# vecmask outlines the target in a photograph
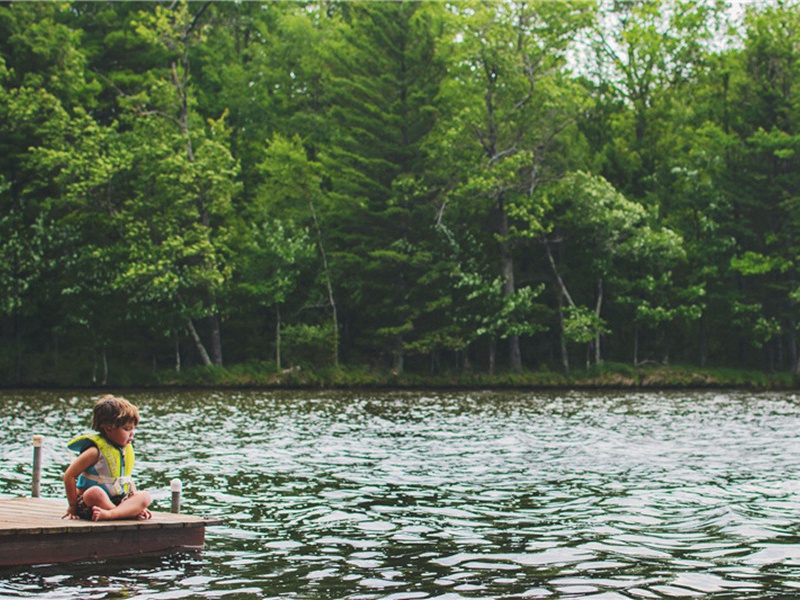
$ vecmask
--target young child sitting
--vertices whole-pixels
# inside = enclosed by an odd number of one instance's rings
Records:
[[[64,473],[64,482],[69,506],[67,513],[71,519],[104,520],[133,518],[148,519],[153,517],[148,508],[152,500],[147,492],[137,492],[130,477],[134,461],[134,452],[131,444],[139,418],[138,408],[123,398],[106,394],[94,404],[92,426],[98,433],[78,436],[68,443],[69,448],[80,453]]]

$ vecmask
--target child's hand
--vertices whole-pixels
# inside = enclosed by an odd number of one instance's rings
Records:
[[[150,510],[149,509],[145,509],[137,515],[137,518],[143,520],[151,519],[152,518],[152,514]]]
[[[72,520],[80,519],[81,518],[77,515],[73,513],[73,508],[72,506],[68,506],[66,513],[62,516],[62,519],[67,518],[71,519]]]

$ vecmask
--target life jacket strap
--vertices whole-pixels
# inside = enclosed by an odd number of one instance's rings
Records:
[[[135,492],[135,485],[132,478],[127,476],[123,476],[115,478],[107,476],[96,475],[84,472],[82,476],[89,480],[96,482],[104,486],[111,486],[114,492],[114,495],[120,495],[124,493],[124,486],[129,485],[129,492]]]

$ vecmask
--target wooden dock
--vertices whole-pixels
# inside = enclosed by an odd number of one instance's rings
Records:
[[[205,541],[205,526],[223,523],[218,519],[209,519],[181,514],[154,512],[151,520],[122,520],[99,522],[63,519],[67,501],[36,498],[0,498],[0,566],[58,563],[80,560],[114,558],[147,554],[155,554],[188,549],[202,549]]]

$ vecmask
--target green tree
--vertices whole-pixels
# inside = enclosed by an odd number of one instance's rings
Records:
[[[57,227],[59,192],[51,173],[39,160],[38,149],[69,145],[72,120],[80,121],[85,112],[81,105],[92,106],[97,87],[84,71],[86,60],[79,43],[79,34],[60,21],[67,7],[60,4],[6,3],[0,6],[0,179],[3,189],[0,195],[0,253],[4,258],[0,271],[0,278],[5,290],[1,313],[10,319],[14,354],[11,380],[22,383],[26,374],[27,341],[39,336],[53,340],[64,318],[61,302],[61,288],[67,284],[61,276],[64,263],[70,259],[69,247]],[[47,376],[37,372],[34,376]]]
[[[331,360],[334,366],[339,365],[339,323],[338,310],[324,234],[325,229],[317,207],[322,199],[320,168],[319,164],[309,160],[299,138],[288,139],[277,134],[271,141],[269,150],[261,168],[265,175],[265,182],[258,191],[263,204],[269,207],[274,214],[285,214],[303,216],[297,221],[307,223],[313,230],[321,266],[321,277],[326,295],[326,303],[330,311],[330,342]]]
[[[783,348],[790,370],[798,372],[797,327],[800,307],[797,302],[800,276],[797,259],[800,254],[798,196],[800,192],[800,109],[800,69],[800,18],[797,4],[778,5],[748,10],[744,46],[737,57],[741,66],[740,76],[731,81],[732,108],[731,127],[738,137],[738,145],[728,155],[731,181],[736,190],[731,226],[736,242],[736,255],[730,265],[740,276],[739,322],[746,325],[744,331],[757,347],[767,342],[777,357]],[[743,318],[754,309],[760,312],[760,318]],[[772,333],[766,340],[762,333],[767,331]],[[770,322],[778,326],[763,327]]]
[[[227,110],[231,133],[231,152],[241,164],[242,200],[245,205],[252,200],[264,176],[260,168],[273,135],[278,134],[288,138],[299,134],[314,159],[321,141],[327,137],[328,124],[324,116],[328,106],[325,85],[328,63],[323,60],[330,38],[336,34],[339,26],[338,19],[327,15],[323,5],[290,2],[260,3],[215,3],[215,17],[207,38],[193,53],[193,67],[198,75],[195,87],[198,109],[207,117],[216,118]]]
[[[448,203],[456,205],[458,214],[475,222],[490,223],[494,235],[483,242],[477,252],[496,257],[499,272],[502,277],[504,296],[513,297],[517,292],[517,276],[510,234],[512,226],[510,212],[518,216],[527,211],[527,223],[533,223],[542,211],[533,200],[539,187],[558,179],[574,156],[567,132],[575,134],[575,119],[586,107],[584,91],[569,76],[566,67],[566,55],[574,39],[591,22],[591,4],[582,2],[546,3],[475,3],[453,5],[455,31],[452,75],[443,91],[447,108],[446,117],[439,132],[440,145],[438,151],[440,166],[449,180]],[[517,371],[522,367],[519,334],[508,335],[511,367]]]
[[[174,205],[186,209],[176,220],[190,231],[184,243],[194,261],[186,286],[194,291],[191,299],[182,293],[180,303],[189,311],[183,314],[185,322],[204,364],[223,365],[220,320],[220,294],[230,280],[230,265],[223,259],[230,241],[229,221],[232,217],[231,202],[236,192],[235,180],[238,168],[230,153],[227,137],[230,131],[224,125],[225,113],[203,123],[196,111],[191,76],[190,49],[204,41],[208,26],[202,21],[211,3],[194,7],[186,3],[178,3],[167,9],[156,5],[154,12],[141,12],[138,18],[137,33],[151,44],[164,49],[169,57],[169,65],[154,73],[156,77],[145,95],[131,100],[132,107],[146,123],[145,131],[154,134],[159,125],[153,119],[174,128],[174,133],[162,137],[162,151],[178,151],[177,140],[182,140],[183,150],[172,160],[181,171],[170,173],[175,190],[162,188],[166,198],[177,192],[182,199]],[[192,319],[199,316],[207,318],[211,343],[209,355]],[[153,285],[161,284],[160,276],[145,269],[135,270],[133,279],[148,277]],[[175,281],[163,281],[170,296],[176,294]],[[140,266],[151,257],[152,251],[146,251],[138,257]],[[154,245],[166,249],[160,236],[155,236]],[[171,245],[173,251],[179,251],[177,237]],[[136,252],[143,250],[141,246],[132,246]],[[130,222],[129,227],[141,226],[136,222]]]
[[[433,349],[430,341],[436,337],[429,328],[437,328],[424,304],[430,301],[433,281],[432,248],[438,244],[432,193],[424,180],[425,156],[423,144],[436,119],[435,99],[445,72],[437,41],[444,9],[440,4],[411,2],[383,3],[360,2],[348,4],[339,36],[331,40],[328,52],[331,69],[326,88],[330,101],[330,135],[319,158],[325,166],[334,218],[336,272],[359,273],[359,277],[342,277],[341,282],[349,311],[359,315],[350,322],[351,339],[362,351],[373,354],[376,342],[392,351],[394,371],[403,371],[405,351],[420,352]]]
[[[603,178],[575,171],[547,190],[552,213],[546,220],[553,225],[539,237],[554,279],[561,332],[562,365],[567,372],[570,366],[566,341],[589,344],[594,352],[594,363],[601,363],[601,336],[613,332],[603,315],[604,303],[629,301],[632,293],[654,276],[673,268],[685,257],[681,238],[672,231],[653,224],[654,220],[643,206],[626,198]],[[663,297],[652,293],[646,298],[662,307]]]
[[[308,270],[308,266],[315,254],[314,245],[308,232],[295,226],[291,221],[285,223],[269,214],[274,211],[267,210],[251,210],[248,215],[249,230],[247,237],[247,244],[241,257],[240,280],[239,284],[246,295],[252,297],[259,306],[273,310],[275,314],[275,363],[277,371],[282,369],[282,338],[283,318],[281,310],[299,286],[301,274]]]
[[[723,103],[714,95],[719,71],[714,68],[725,64],[715,53],[725,50],[727,14],[723,3],[672,2],[614,3],[601,4],[601,16],[592,38],[596,57],[588,72],[596,100],[595,109],[581,125],[596,150],[596,169],[629,198],[645,205],[658,219],[658,224],[681,234],[688,260],[661,283],[658,293],[678,297],[683,289],[707,292],[716,285],[715,303],[723,298],[719,285],[726,270],[726,243],[718,236],[729,203],[718,183],[728,142],[714,112]],[[702,361],[707,360],[706,317],[683,319],[685,323],[700,323],[696,344]],[[692,306],[702,306],[707,301],[693,293]],[[679,316],[675,311],[657,311],[651,314]],[[639,329],[635,329],[633,343],[638,347]],[[654,329],[665,331],[665,322]],[[648,313],[643,305],[640,315]]]

